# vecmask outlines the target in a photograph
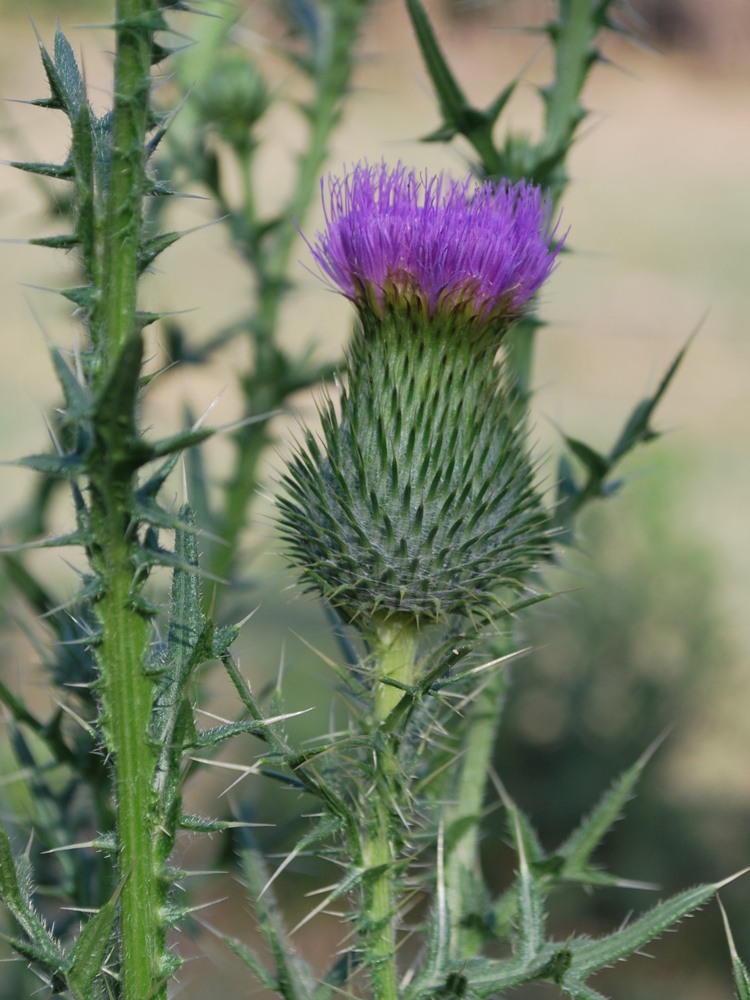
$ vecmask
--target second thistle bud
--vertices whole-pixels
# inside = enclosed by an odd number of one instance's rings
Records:
[[[324,270],[356,305],[358,321],[348,359],[348,386],[342,393],[340,417],[330,403],[323,414],[322,443],[310,433],[285,478],[287,495],[280,500],[282,529],[305,581],[319,591],[349,620],[368,630],[373,620],[391,616],[434,623],[453,615],[492,618],[505,591],[516,589],[548,548],[547,516],[534,484],[533,470],[496,354],[503,336],[555,264],[549,207],[537,189],[525,186],[474,189],[437,178],[424,182],[402,169],[358,167],[350,177],[332,183],[327,228],[312,251]]]
[[[266,111],[269,104],[269,96],[265,82],[257,70],[245,56],[238,52],[219,61],[209,74],[204,86],[195,98],[203,120],[214,128],[223,139],[236,149],[243,151],[250,148],[254,141],[252,134],[253,127]]]

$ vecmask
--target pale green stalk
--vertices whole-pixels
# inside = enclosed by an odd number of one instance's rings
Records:
[[[363,917],[367,931],[367,960],[370,970],[373,1000],[399,1000],[396,961],[396,921],[397,901],[394,866],[397,856],[395,825],[398,821],[391,804],[396,793],[397,765],[394,759],[396,748],[387,731],[387,718],[403,696],[403,690],[380,680],[386,678],[407,686],[412,683],[418,632],[413,621],[393,617],[377,624],[377,638],[374,644],[374,712],[375,724],[383,735],[377,742],[375,786],[373,792],[374,804],[363,854],[366,868],[383,868],[366,887]]]

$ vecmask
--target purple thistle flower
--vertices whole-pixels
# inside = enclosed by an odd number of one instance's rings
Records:
[[[322,270],[352,302],[374,304],[381,310],[387,301],[394,305],[403,296],[418,300],[431,315],[443,310],[462,309],[482,320],[498,318],[511,319],[518,315],[553,270],[563,240],[552,246],[557,227],[553,225],[551,200],[538,187],[525,183],[477,184],[471,177],[456,182],[442,175],[420,177],[400,164],[395,168],[360,164],[342,178],[328,177],[328,199],[321,181],[327,226],[310,249]]]

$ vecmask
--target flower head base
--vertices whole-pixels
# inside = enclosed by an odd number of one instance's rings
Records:
[[[552,271],[562,242],[552,246],[556,230],[552,223],[552,205],[536,186],[525,184],[477,185],[470,177],[458,183],[441,175],[422,177],[400,165],[391,171],[385,164],[375,167],[361,164],[342,178],[329,177],[325,228],[311,249],[318,264],[349,300],[378,308],[396,304],[404,297],[418,302],[431,314],[459,309],[480,320],[515,319]]]

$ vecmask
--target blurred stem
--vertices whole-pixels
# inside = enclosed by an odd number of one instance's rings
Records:
[[[376,768],[373,809],[363,854],[367,869],[380,869],[366,885],[364,915],[367,932],[367,960],[370,970],[373,1000],[399,1000],[395,951],[396,942],[395,921],[397,906],[393,867],[397,852],[395,844],[401,840],[393,826],[393,813],[391,802],[397,794],[398,767],[394,758],[395,747],[384,730],[384,723],[403,694],[398,688],[381,682],[379,678],[390,678],[408,686],[412,682],[418,633],[414,620],[393,617],[375,622],[376,636],[373,646],[375,667],[374,688],[374,716],[380,738],[376,738]]]
[[[256,272],[258,301],[251,323],[250,334],[255,346],[255,371],[244,378],[245,385],[257,388],[261,381],[263,352],[279,354],[275,341],[280,309],[288,286],[289,263],[298,225],[302,225],[327,154],[329,137],[340,116],[342,99],[348,88],[352,69],[354,44],[367,0],[333,0],[319,7],[320,18],[328,18],[318,49],[310,56],[315,97],[305,110],[310,129],[307,147],[300,157],[294,190],[278,219],[263,237],[259,238],[254,211],[251,206],[252,192],[249,163],[244,171],[247,227],[246,237],[248,262]],[[257,486],[257,464],[260,451],[269,442],[265,425],[256,425],[236,437],[237,449],[234,468],[224,490],[223,508],[217,519],[215,531],[228,545],[214,548],[211,572],[221,578],[229,577],[237,561],[239,537],[247,521],[247,510]],[[276,392],[270,391],[269,407],[260,407],[258,399],[246,394],[246,417],[280,406],[285,400],[289,390],[277,381],[265,381],[269,389],[276,385]]]
[[[478,853],[478,838],[488,770],[491,761],[507,684],[504,673],[498,670],[475,699],[464,743],[464,750],[457,782],[458,798],[445,812],[446,841],[448,848],[445,870],[446,898],[451,921],[450,947],[452,956],[467,958],[477,954],[484,942],[484,937],[480,930],[467,925],[467,921],[482,891],[482,883]]]
[[[478,890],[480,821],[488,770],[492,759],[499,722],[499,711],[506,685],[504,674],[498,673],[493,680],[476,698],[465,731],[462,763],[457,785],[459,800],[446,817],[446,830],[457,830],[457,839],[447,838],[446,883],[449,910],[452,924],[451,945],[454,954],[468,957],[477,953],[482,943],[482,933],[466,925],[473,913]],[[567,184],[564,161],[575,131],[584,115],[578,98],[596,55],[592,45],[608,5],[606,0],[560,0],[558,20],[550,30],[555,56],[555,80],[545,92],[545,134],[535,152],[539,163],[548,158],[557,165],[550,183],[552,197],[557,205]],[[527,416],[531,389],[537,323],[532,318],[518,324],[509,337],[506,349],[506,363],[517,393],[523,420]],[[485,173],[490,174],[496,159],[477,147]]]
[[[566,152],[576,128],[585,114],[579,102],[579,96],[595,57],[592,44],[601,24],[600,9],[608,6],[599,0],[560,0],[560,17],[553,36],[555,47],[555,79],[553,84],[546,92],[545,134],[540,147],[543,156],[562,151]],[[564,184],[552,192],[556,201],[560,198]]]

